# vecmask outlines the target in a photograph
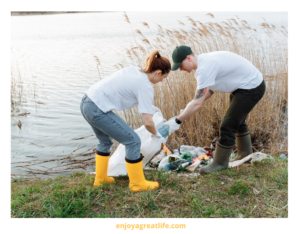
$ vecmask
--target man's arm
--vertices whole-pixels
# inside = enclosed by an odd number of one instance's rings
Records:
[[[205,101],[211,97],[214,93],[215,92],[209,89],[207,96],[205,100]]]
[[[204,101],[211,97],[211,96],[213,93],[214,92],[210,90],[208,86],[207,88],[199,89],[197,89],[194,100],[191,101],[186,107],[183,113],[176,118],[182,122],[188,119],[189,118],[199,110],[203,105]]]

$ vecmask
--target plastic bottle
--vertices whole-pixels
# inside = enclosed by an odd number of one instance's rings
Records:
[[[175,161],[179,159],[180,159],[182,158],[178,155],[173,154],[169,155],[168,156],[168,163]]]
[[[186,151],[182,154],[182,157],[181,155],[182,159],[189,160],[189,161],[193,161],[193,156],[190,152]]]
[[[193,163],[189,162],[186,162],[181,164],[180,164],[177,169],[178,172],[182,171],[186,170],[184,169]]]
[[[161,136],[165,138],[166,137],[169,135],[169,126],[164,124],[162,121],[161,123],[159,123],[156,127],[157,131],[161,134]]]
[[[171,170],[175,170],[181,166],[182,164],[189,163],[188,161],[183,159],[179,159],[179,160],[174,161],[170,163],[174,169]]]

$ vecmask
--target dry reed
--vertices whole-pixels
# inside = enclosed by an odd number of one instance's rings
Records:
[[[287,116],[288,94],[288,53],[287,49],[288,31],[283,27],[277,28],[273,25],[263,22],[260,29],[251,28],[247,22],[238,18],[232,18],[220,23],[209,22],[205,24],[188,17],[190,25],[178,22],[186,28],[179,30],[173,30],[165,29],[158,25],[158,34],[153,38],[147,38],[143,35],[142,30],[136,29],[135,31],[139,38],[135,38],[135,45],[125,50],[129,64],[141,67],[140,60],[142,54],[143,60],[153,50],[159,50],[161,54],[172,61],[171,56],[173,49],[177,46],[182,44],[189,45],[195,54],[200,54],[215,51],[231,51],[244,57],[253,63],[262,73],[266,82],[266,92],[262,100],[256,105],[247,118],[246,122],[250,131],[254,149],[272,154],[287,153]],[[215,93],[212,98],[208,99],[202,109],[184,123],[180,130],[169,137],[168,144],[173,150],[183,144],[190,144],[196,146],[202,146],[209,145],[212,139],[219,136],[219,131],[222,119],[229,105],[229,94],[221,93]],[[167,80],[155,86],[154,104],[162,111],[164,118],[168,119],[179,114],[194,97],[196,86],[196,81],[193,73],[188,73],[177,71],[170,73]],[[134,130],[142,125],[141,117],[136,108],[123,111],[122,117]],[[149,29],[148,24],[143,21],[142,25]],[[131,23],[126,14],[126,22]],[[213,14],[207,15],[214,19]],[[117,67],[123,67],[119,63]]]

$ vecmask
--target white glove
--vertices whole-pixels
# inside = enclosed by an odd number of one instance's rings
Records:
[[[161,134],[157,131],[156,134],[151,134],[151,137],[158,138],[162,138]]]
[[[177,116],[173,117],[164,124],[169,126],[169,134],[170,134],[178,130],[179,130],[180,126],[180,124],[178,124],[175,120]]]

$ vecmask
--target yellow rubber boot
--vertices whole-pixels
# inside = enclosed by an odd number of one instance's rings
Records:
[[[116,182],[114,181],[116,180],[112,177],[108,177],[107,174],[107,173],[109,158],[109,153],[108,156],[104,156],[97,154],[95,155],[96,169],[96,174],[94,184],[94,186],[102,186],[102,183],[107,183],[107,184]]]
[[[158,188],[159,187],[159,183],[157,182],[147,181],[144,176],[143,167],[143,162],[141,158],[141,161],[134,163],[129,163],[126,159],[126,166],[130,182],[129,181],[129,185],[130,191],[135,192],[143,191],[148,190],[153,190]]]

